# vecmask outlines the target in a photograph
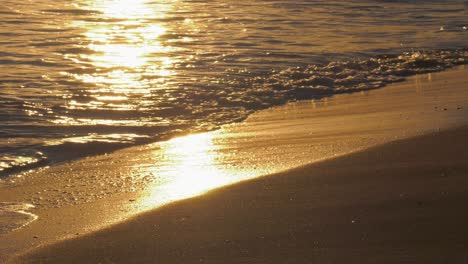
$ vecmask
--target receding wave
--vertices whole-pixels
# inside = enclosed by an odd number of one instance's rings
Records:
[[[409,52],[398,55],[384,55],[378,56],[368,59],[360,60],[331,62],[325,65],[310,65],[303,67],[288,68],[273,75],[265,80],[254,86],[253,93],[260,90],[273,96],[278,93],[288,99],[299,100],[331,95],[341,93],[353,92],[374,89],[382,87],[387,84],[404,80],[405,76],[424,73],[440,71],[458,65],[465,64],[465,58],[467,54],[467,49],[462,49],[458,50],[445,50],[421,52]]]
[[[4,234],[9,232],[20,228],[27,225],[37,219],[37,216],[33,214],[28,212],[28,210],[34,208],[34,206],[30,204],[16,203],[10,203],[0,202],[0,235]]]
[[[380,55],[365,59],[333,61],[322,64],[314,64],[297,67],[292,67],[279,71],[247,77],[240,75],[223,83],[225,87],[221,90],[214,90],[208,86],[189,95],[183,94],[172,104],[167,103],[166,112],[157,111],[141,113],[146,117],[140,120],[136,112],[127,114],[127,118],[131,117],[133,121],[123,120],[112,125],[103,125],[88,123],[83,119],[75,125],[57,126],[41,129],[55,135],[28,145],[15,144],[19,147],[4,151],[0,159],[0,175],[15,172],[19,170],[85,156],[109,152],[120,148],[167,138],[183,131],[200,131],[214,129],[224,124],[241,121],[254,111],[297,100],[318,99],[338,94],[355,92],[380,88],[388,84],[401,81],[410,75],[440,71],[459,65],[466,64],[467,49],[450,50],[416,51],[393,55]],[[85,116],[96,116],[100,114],[99,109],[93,113],[85,109]],[[152,115],[160,116],[158,123],[148,117]],[[199,105],[197,109],[188,110],[187,106],[192,105]],[[42,128],[38,127],[32,130],[37,131]],[[108,116],[113,113],[106,110]]]
[[[343,1],[311,0],[245,1],[166,1],[99,1],[77,0],[33,1],[3,0],[0,6],[0,124],[0,176],[24,169],[111,151],[123,147],[163,139],[176,134],[212,130],[222,125],[242,120],[255,111],[296,100],[317,99],[338,94],[374,89],[402,80],[409,75],[446,69],[465,62],[468,34],[465,0],[363,0]]]

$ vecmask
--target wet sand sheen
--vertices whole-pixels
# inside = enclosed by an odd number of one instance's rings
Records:
[[[32,211],[39,216],[39,220],[22,229],[0,237],[0,255],[4,258],[34,247],[51,243],[64,238],[72,238],[94,231],[125,219],[140,212],[178,200],[200,194],[216,187],[263,175],[274,173],[313,162],[365,149],[383,143],[443,129],[466,123],[468,100],[466,93],[466,70],[459,68],[453,71],[413,77],[409,81],[379,90],[366,93],[337,96],[330,99],[316,102],[302,102],[259,112],[240,124],[225,127],[219,131],[124,150],[108,155],[86,159],[49,168],[17,179],[15,184],[2,187],[0,200],[4,201],[33,203],[37,208]]]
[[[213,191],[203,196],[182,201],[142,215],[120,224],[93,234],[40,249],[18,259],[18,263],[146,263],[154,262],[169,263],[465,263],[468,257],[468,236],[466,202],[468,198],[468,126],[450,131],[392,143],[362,152],[292,170]]]

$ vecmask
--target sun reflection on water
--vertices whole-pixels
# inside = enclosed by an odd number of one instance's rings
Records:
[[[99,8],[97,9],[102,12],[105,16],[115,18],[121,18],[128,19],[145,17],[152,16],[162,17],[166,16],[162,13],[156,14],[153,13],[154,10],[150,9],[147,4],[155,1],[143,0],[110,0],[112,1],[104,0],[98,1],[93,1],[95,6]]]
[[[76,20],[72,22],[73,27],[83,29],[82,38],[80,49],[87,52],[71,52],[63,56],[75,63],[81,70],[66,71],[61,73],[83,83],[88,84],[92,87],[85,90],[88,100],[83,102],[69,101],[66,107],[72,110],[79,109],[135,110],[143,108],[142,103],[145,97],[151,96],[154,91],[163,88],[167,78],[174,74],[173,69],[176,60],[169,55],[175,50],[163,39],[169,27],[158,19],[164,18],[173,7],[172,3],[164,1],[160,3],[144,0],[115,0],[111,1],[97,0],[81,2],[80,8],[84,10],[91,10],[96,13],[91,20]],[[103,120],[106,126],[112,123],[116,119]],[[66,120],[57,120],[57,123],[64,123]],[[96,119],[92,124],[100,124]]]

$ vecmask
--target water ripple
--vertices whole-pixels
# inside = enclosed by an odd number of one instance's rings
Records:
[[[387,83],[401,80],[406,75],[429,71],[438,71],[464,62],[468,35],[464,1],[456,0],[417,1],[375,0],[341,1],[288,1],[284,0],[240,1],[179,1],[115,0],[33,1],[3,0],[0,9],[0,48],[0,161],[10,167],[25,166],[45,160],[54,162],[53,154],[61,143],[68,159],[87,154],[84,147],[74,153],[65,144],[89,146],[95,141],[104,152],[121,146],[158,139],[181,130],[190,131],[210,130],[224,124],[241,120],[254,111],[289,101],[329,96],[338,93],[380,88]],[[18,163],[10,157],[31,157],[30,162]],[[73,144],[67,139],[86,138]],[[116,142],[114,135],[122,135],[122,142]],[[45,159],[34,156],[39,152],[44,155]],[[103,148],[105,137],[110,140]]]

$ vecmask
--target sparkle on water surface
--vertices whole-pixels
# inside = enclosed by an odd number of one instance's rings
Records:
[[[91,73],[82,73],[62,72],[63,75],[67,75],[79,81],[95,85],[95,89],[88,90],[95,99],[84,104],[73,100],[68,101],[68,107],[72,109],[82,108],[87,109],[98,108],[105,104],[115,110],[145,110],[145,97],[151,96],[152,92],[164,86],[165,78],[173,74],[172,68],[175,61],[167,55],[175,50],[160,39],[167,31],[166,26],[160,23],[147,20],[162,19],[173,6],[166,2],[159,4],[143,0],[135,1],[115,0],[113,1],[83,1],[78,8],[88,10],[92,10],[96,12],[94,20],[103,21],[112,21],[112,23],[95,23],[91,21],[73,21],[71,26],[85,29],[84,35],[87,43],[86,48],[92,51],[88,54],[64,54],[66,58],[85,68],[99,69]],[[103,120],[93,119],[89,120],[81,118],[82,123],[111,125],[123,123],[118,120]],[[142,102],[138,105],[128,97],[137,95]]]

